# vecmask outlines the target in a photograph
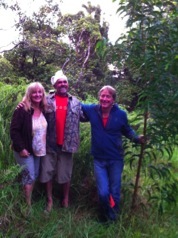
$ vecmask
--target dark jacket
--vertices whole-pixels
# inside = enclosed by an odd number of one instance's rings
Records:
[[[32,143],[32,117],[34,110],[32,109],[28,111],[24,111],[26,110],[22,107],[17,109],[16,109],[13,114],[10,127],[10,135],[12,142],[12,148],[17,152],[19,152],[25,149],[31,154],[33,154]]]
[[[101,109],[99,105],[87,105],[83,104],[82,107],[84,113],[90,122],[91,126],[91,151],[94,158],[101,159],[123,159],[123,155],[122,138],[123,135],[131,140],[135,142],[138,142],[138,137],[135,132],[130,126],[128,123],[126,112],[122,110],[117,106],[119,105],[114,104],[110,112],[110,114],[105,128],[103,125],[102,120]]]

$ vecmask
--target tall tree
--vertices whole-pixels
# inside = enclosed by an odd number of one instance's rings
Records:
[[[151,2],[145,0],[137,2],[127,1],[121,1],[121,5],[118,11],[128,16],[127,25],[130,29],[125,37],[125,39],[122,43],[117,45],[117,53],[120,57],[117,61],[119,65],[124,62],[124,66],[129,69],[132,79],[139,87],[140,100],[144,102],[140,105],[148,109],[149,106],[149,111],[154,117],[156,122],[159,117],[158,127],[162,132],[163,139],[167,141],[171,137],[176,137],[177,126],[174,115],[177,115],[175,107],[177,103],[178,71],[178,58],[177,31],[178,27],[177,16],[178,13],[177,2],[167,1],[159,1],[155,0]]]
[[[169,164],[165,158],[171,158],[173,149],[177,144],[178,113],[177,109],[178,97],[177,89],[178,91],[178,46],[177,42],[178,30],[178,23],[177,19],[178,13],[178,2],[163,0],[164,1],[154,0],[150,1],[146,0],[137,1],[127,0],[122,0],[119,5],[118,12],[127,16],[127,24],[128,32],[119,39],[118,43],[115,47],[115,61],[118,67],[123,67],[128,70],[132,80],[131,85],[137,85],[138,95],[138,107],[143,113],[145,120],[145,126],[144,133],[149,135],[150,139],[145,151],[145,156],[149,162],[145,164],[145,170],[148,169],[150,173],[150,178],[155,172],[158,178],[162,178],[168,176],[169,172]],[[161,185],[155,180],[154,186],[160,193],[159,197],[160,207],[163,205],[163,201],[174,199],[170,196],[173,184],[169,185],[165,182]],[[138,181],[140,174],[140,169],[144,152],[142,147],[140,156],[134,197],[137,193],[138,185]],[[150,167],[150,162],[149,158],[155,158],[158,164],[153,163]],[[135,196],[132,203],[135,207]],[[155,151],[157,155],[159,150],[161,152],[157,158]],[[162,155],[164,155],[164,160],[162,161]],[[165,191],[166,196],[162,197]]]
[[[101,24],[101,10],[99,6],[93,6],[89,3],[82,6],[87,12],[81,11],[74,15],[70,14],[62,15],[60,11],[60,5],[53,4],[53,0],[49,0],[47,4],[41,7],[38,13],[33,13],[31,17],[25,15],[17,4],[12,7],[19,17],[16,27],[20,32],[20,39],[19,41],[10,52],[5,53],[5,57],[14,65],[14,69],[22,76],[24,76],[31,80],[38,78],[40,80],[49,81],[49,76],[61,67],[66,72],[71,79],[71,84],[80,95],[80,96],[85,97],[84,89],[86,84],[88,85],[88,90],[96,92],[102,83],[103,79],[107,73],[107,65],[106,61],[101,61],[96,52],[95,49],[97,42],[104,37],[108,40],[108,27],[106,23]]]

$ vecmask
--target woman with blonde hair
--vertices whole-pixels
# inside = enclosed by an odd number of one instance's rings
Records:
[[[14,151],[14,156],[17,162],[22,168],[22,174],[21,172],[22,179],[22,183],[24,191],[26,202],[28,206],[31,206],[31,197],[35,180],[36,180],[39,174],[40,159],[46,154],[46,142],[47,122],[45,118],[46,102],[46,97],[44,88],[41,83],[37,82],[33,82],[27,87],[26,92],[23,99],[23,107],[17,107],[13,114],[11,122],[10,130],[10,134],[12,142],[12,147]]]

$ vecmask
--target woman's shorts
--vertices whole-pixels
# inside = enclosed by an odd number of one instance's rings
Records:
[[[40,181],[41,183],[45,183],[55,178],[56,182],[60,184],[66,183],[70,181],[71,180],[73,165],[73,158],[72,153],[64,152],[61,150],[61,146],[58,146],[56,153],[55,152],[46,154],[41,161],[40,174]]]
[[[27,157],[21,157],[18,152],[15,152],[14,150],[14,156],[16,160],[17,164],[19,164],[22,168],[21,177],[21,181],[23,185],[30,184],[31,184],[36,180],[39,175],[39,173],[40,161],[41,157],[33,156],[31,155]]]

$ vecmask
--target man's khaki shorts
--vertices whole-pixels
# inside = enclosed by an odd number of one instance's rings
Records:
[[[58,146],[57,152],[49,153],[46,154],[41,160],[40,177],[39,179],[41,183],[45,183],[55,178],[56,182],[60,184],[66,183],[70,181],[71,180],[73,165],[73,158],[72,153],[64,152],[61,150],[61,146]]]

